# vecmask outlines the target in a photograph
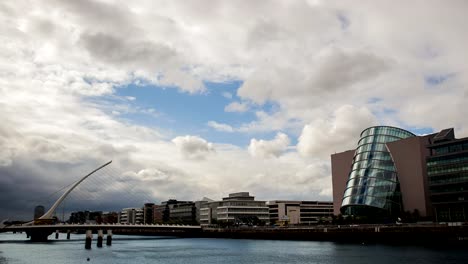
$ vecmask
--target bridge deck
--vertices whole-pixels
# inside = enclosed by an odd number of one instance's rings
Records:
[[[0,230],[0,232],[6,232],[13,231],[20,232],[18,231],[39,230],[84,230],[82,229],[91,230],[106,230],[129,229],[134,229],[157,230],[179,230],[181,231],[186,230],[188,231],[201,230],[201,226],[175,225],[134,225],[112,224],[59,224],[57,225],[39,225],[23,226],[19,225],[15,226],[7,226]]]

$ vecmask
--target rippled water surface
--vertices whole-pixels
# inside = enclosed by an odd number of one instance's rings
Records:
[[[84,250],[84,235],[72,235],[72,240],[66,240],[63,233],[58,241],[51,237],[48,243],[32,243],[27,240],[25,234],[18,234],[0,233],[0,264],[9,263],[34,263],[38,264],[63,263],[146,263],[201,263],[205,264],[216,263],[228,264],[241,263],[341,263],[351,264],[358,263],[409,263],[413,264],[426,263],[468,263],[468,248],[458,248],[436,247],[373,245],[351,244],[342,244],[330,242],[249,240],[189,238],[189,239],[114,235],[112,247],[97,248],[94,240],[92,250]]]

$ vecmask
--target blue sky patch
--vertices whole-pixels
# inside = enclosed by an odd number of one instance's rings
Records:
[[[428,75],[424,77],[425,81],[426,84],[430,86],[435,86],[439,85],[443,83],[454,76],[456,75],[452,73],[448,74],[436,75]]]
[[[208,92],[200,94],[191,94],[182,92],[176,88],[142,84],[132,84],[114,89],[116,93],[105,100],[110,104],[115,104],[114,111],[119,111],[118,104],[122,102],[122,98],[135,98],[125,102],[136,111],[120,113],[120,117],[129,120],[133,123],[150,127],[158,127],[165,131],[170,131],[171,136],[190,135],[198,135],[211,142],[222,142],[242,146],[248,145],[253,135],[260,138],[267,137],[274,137],[276,132],[260,133],[245,133],[217,131],[206,124],[210,121],[229,125],[235,128],[247,123],[253,122],[257,119],[255,112],[260,110],[269,113],[275,112],[280,107],[275,103],[269,102],[261,106],[254,105],[252,111],[242,112],[224,112],[225,107],[232,102],[242,102],[236,94],[238,89],[242,84],[242,80],[222,83],[204,82]]]
[[[344,15],[345,14],[340,13],[337,15],[338,21],[339,19],[340,25],[342,30],[346,30],[349,27],[350,23],[349,18]]]

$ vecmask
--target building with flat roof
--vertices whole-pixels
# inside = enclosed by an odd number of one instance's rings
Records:
[[[265,201],[255,201],[255,196],[250,196],[249,192],[240,192],[238,193],[233,193],[228,196],[223,198],[222,201],[210,201],[201,205],[200,212],[200,225],[208,225],[216,223],[223,224],[241,224],[264,223],[269,223],[269,210]]]
[[[442,131],[434,137],[428,147],[430,151],[430,155],[427,159],[427,169],[430,198],[432,204],[435,220],[439,222],[458,221],[468,221],[468,138],[456,139],[454,133],[453,129],[447,129]]]
[[[119,213],[119,217],[118,222],[122,224],[143,224],[144,222],[144,212],[143,208],[125,208]]]
[[[362,132],[356,149],[331,155],[332,169],[334,215],[339,214],[361,216],[395,217],[400,216],[404,212],[413,212],[422,217],[430,217],[434,216],[436,221],[457,221],[466,220],[468,211],[466,205],[468,189],[468,138],[459,139],[455,138],[453,129],[445,129],[437,133],[421,136],[417,136],[410,132],[399,128],[386,126],[369,127]]]
[[[267,203],[269,210],[270,223],[286,223],[292,225],[305,225],[316,224],[322,221],[325,222],[329,222],[332,220],[333,212],[333,202],[315,201],[292,201],[276,200],[274,201],[270,201]]]
[[[196,220],[196,213],[197,209],[194,202],[184,202],[186,203],[181,203],[173,204],[169,209],[169,221],[173,223],[185,224],[189,224],[193,225],[197,223]]]

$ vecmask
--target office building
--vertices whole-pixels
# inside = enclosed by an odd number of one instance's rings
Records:
[[[194,225],[197,224],[196,215],[197,208],[196,207],[194,202],[183,202],[185,203],[181,203],[173,204],[173,205],[169,207],[169,221],[173,223],[184,224]]]
[[[422,136],[417,136],[410,132],[399,128],[384,126],[379,126],[366,129],[362,132],[356,150],[347,151],[331,155],[334,205],[334,214],[390,218],[399,216],[406,212],[413,212],[424,218],[434,217],[436,221],[460,221],[466,218],[467,207],[465,202],[468,198],[466,194],[468,169],[466,156],[468,152],[468,138],[456,139],[452,128],[443,130],[438,133]]]
[[[144,222],[144,213],[142,208],[123,208],[119,215],[119,223],[124,224],[143,224]]]
[[[79,211],[75,212],[72,212],[67,222],[69,223],[76,224],[100,224],[103,222],[102,219],[103,212],[101,211]]]
[[[161,205],[155,205],[154,208],[153,216],[155,224],[156,223],[168,223],[171,221],[171,209],[175,206],[181,204],[185,204],[187,205],[194,202],[190,201],[179,201],[175,199],[169,199],[169,200],[162,202]],[[180,215],[174,217],[176,217],[181,216],[182,212],[185,209],[181,209],[176,213]]]
[[[34,212],[34,219],[38,219],[39,218],[45,214],[45,210],[44,206],[40,205],[39,205],[35,207]]]
[[[275,201],[269,201],[267,204],[269,208],[269,216],[271,225],[272,224],[306,225],[315,224],[322,222],[331,222],[333,214],[333,202],[315,201],[287,201],[277,200]]]
[[[153,203],[145,203],[143,208],[143,212],[144,224],[153,224],[154,222],[154,214],[155,204]]]
[[[435,220],[439,222],[468,221],[468,138],[456,139],[454,133],[453,129],[447,129],[442,131],[434,137],[428,147],[430,151],[430,157],[427,158],[427,169],[430,197],[433,209]]]
[[[269,223],[269,209],[265,201],[255,201],[255,197],[250,195],[248,192],[240,192],[238,193],[233,193],[228,196],[223,198],[222,201],[213,201],[204,203],[200,209],[200,224],[203,225],[217,224],[234,225],[250,224],[251,225]]]

